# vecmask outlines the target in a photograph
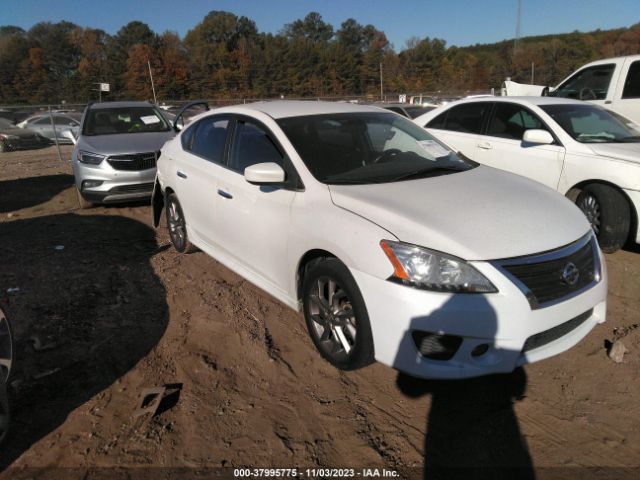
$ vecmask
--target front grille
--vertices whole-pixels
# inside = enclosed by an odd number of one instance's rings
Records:
[[[129,185],[123,185],[114,187],[109,190],[110,193],[151,193],[153,189],[154,183],[150,181],[150,183],[135,184]]]
[[[578,292],[599,280],[599,270],[597,262],[597,248],[595,244],[595,240],[591,238],[583,244],[584,239],[571,246],[552,252],[536,256],[497,262],[524,292],[533,308],[541,308],[553,302]],[[570,276],[566,274],[574,267],[578,270],[578,276],[574,283],[569,282]]]
[[[108,158],[108,162],[115,170],[137,171],[155,168],[156,164],[157,152],[148,152],[146,153],[137,154],[117,155],[111,156]]]
[[[588,311],[566,322],[557,326],[529,337],[526,341],[523,347],[522,353],[538,348],[554,341],[568,334],[586,321],[593,313],[593,309]]]

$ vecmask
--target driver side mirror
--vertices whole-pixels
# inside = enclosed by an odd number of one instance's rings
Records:
[[[285,182],[285,172],[281,166],[274,162],[267,162],[265,163],[258,163],[245,168],[244,175],[245,180],[250,183],[259,185],[274,184]]]
[[[72,142],[75,146],[77,144],[77,140],[72,131],[70,130],[66,130],[62,132],[62,136],[72,141]]]
[[[554,138],[548,131],[540,129],[530,129],[526,130],[523,136],[523,142],[533,144],[554,144]]]

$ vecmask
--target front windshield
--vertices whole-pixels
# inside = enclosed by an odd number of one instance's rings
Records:
[[[326,184],[362,184],[391,182],[438,175],[467,170],[478,164],[461,158],[425,131],[410,121],[393,113],[358,112],[354,113],[329,114],[295,117],[280,119],[278,123],[316,179]]]
[[[168,123],[158,110],[150,106],[148,107],[126,107],[110,108],[90,109],[87,114],[84,124],[82,135],[104,135],[134,133],[157,132],[168,131],[170,127]]]
[[[582,143],[615,143],[640,142],[639,133],[604,109],[590,104],[558,104],[556,105],[541,105],[540,107],[549,115],[574,139]]]

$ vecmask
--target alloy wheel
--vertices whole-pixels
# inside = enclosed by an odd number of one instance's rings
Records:
[[[335,279],[324,276],[317,279],[315,284],[308,295],[308,307],[310,316],[313,323],[313,331],[322,349],[329,355],[337,360],[345,360],[356,345],[356,319],[352,304],[346,292]]]
[[[580,202],[579,207],[583,212],[587,218],[592,228],[596,235],[599,233],[601,224],[601,212],[600,205],[596,197],[592,195],[586,195]]]
[[[168,226],[172,242],[178,247],[182,247],[184,244],[186,236],[184,216],[183,218],[179,207],[175,201],[170,201],[168,208]]]

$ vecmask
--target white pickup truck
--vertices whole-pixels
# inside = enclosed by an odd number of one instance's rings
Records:
[[[600,60],[584,65],[564,80],[555,88],[533,85],[525,85],[510,81],[504,81],[502,92],[504,96],[534,96],[545,95],[583,100],[598,104],[635,122],[640,125],[640,55],[634,55]]]

